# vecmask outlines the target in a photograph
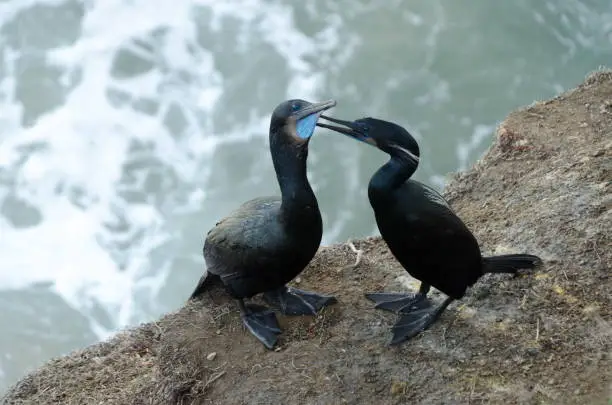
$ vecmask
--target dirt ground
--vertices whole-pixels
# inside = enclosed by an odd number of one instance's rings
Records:
[[[327,404],[556,404],[612,405],[611,349],[612,325],[610,268],[612,261],[612,72],[593,73],[576,90],[512,113],[498,128],[496,140],[484,158],[470,171],[456,176],[446,190],[446,196],[480,241],[484,254],[526,252],[540,255],[546,263],[539,270],[516,277],[489,274],[474,286],[463,300],[454,304],[432,328],[401,347],[389,347],[390,331],[396,315],[375,310],[363,296],[364,291],[398,291],[416,287],[377,237],[354,243],[363,252],[360,263],[355,267],[356,254],[346,245],[324,246],[301,277],[299,287],[337,295],[339,303],[315,317],[293,318],[278,316],[284,330],[278,350],[269,352],[243,328],[235,305],[217,292],[149,324],[124,332],[111,340],[53,360],[15,385],[3,400],[8,404]]]

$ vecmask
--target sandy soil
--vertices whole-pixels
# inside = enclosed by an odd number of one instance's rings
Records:
[[[484,158],[470,171],[456,176],[445,191],[450,202],[478,237],[485,254],[524,252],[540,255],[546,262],[542,268],[515,278],[507,275],[486,275],[463,300],[452,305],[437,324],[415,339],[399,347],[387,346],[395,315],[375,310],[363,296],[364,291],[394,291],[415,287],[378,237],[354,243],[363,253],[359,265],[353,266],[357,255],[346,245],[323,247],[301,278],[299,287],[335,294],[340,302],[316,317],[292,318],[279,316],[284,331],[279,349],[269,352],[242,327],[235,305],[217,292],[156,321],[127,331],[111,340],[54,360],[29,375],[11,389],[3,401],[9,404],[432,404],[612,404],[612,370],[610,362],[612,324],[610,268],[612,261],[612,72],[591,74],[578,88],[559,97],[512,113],[498,128],[496,139]]]

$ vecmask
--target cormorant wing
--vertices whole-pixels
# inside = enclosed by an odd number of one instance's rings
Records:
[[[274,256],[274,252],[282,241],[282,229],[278,219],[278,214],[280,207],[281,199],[277,197],[259,197],[244,203],[237,209],[217,223],[208,233],[204,247],[204,253],[211,272],[224,277],[229,276],[238,270],[243,271],[263,265]]]

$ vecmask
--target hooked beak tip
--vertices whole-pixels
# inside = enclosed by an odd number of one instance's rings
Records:
[[[295,118],[298,120],[314,114],[318,114],[320,116],[322,112],[329,109],[334,107],[338,103],[332,99],[326,101],[317,103],[313,103],[295,114]]]

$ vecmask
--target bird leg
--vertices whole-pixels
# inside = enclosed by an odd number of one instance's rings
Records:
[[[263,306],[253,304],[245,305],[243,299],[239,299],[238,304],[240,309],[242,321],[249,331],[269,349],[273,348],[277,341],[277,335],[281,333],[281,331],[276,316],[273,311]]]
[[[332,296],[320,295],[313,292],[305,291],[290,287],[284,286],[278,289],[266,292],[263,295],[264,299],[268,304],[277,308],[285,315],[314,315],[322,308],[337,302],[336,298]]]
[[[392,345],[399,344],[412,338],[428,328],[437,320],[448,306],[454,299],[449,296],[440,306],[433,308],[431,306],[416,310],[409,313],[404,313],[400,314],[400,317],[392,329],[393,337],[390,343]]]
[[[363,253],[363,250],[361,249],[357,249],[350,239],[347,243],[347,244],[352,251],[353,252],[357,254],[356,260],[354,264],[353,263],[353,267],[357,267],[360,264]]]
[[[418,293],[369,293],[365,294],[366,298],[376,303],[375,308],[398,313],[407,313],[424,309],[430,307],[431,305],[427,299],[427,294],[430,290],[430,286],[422,282]]]

